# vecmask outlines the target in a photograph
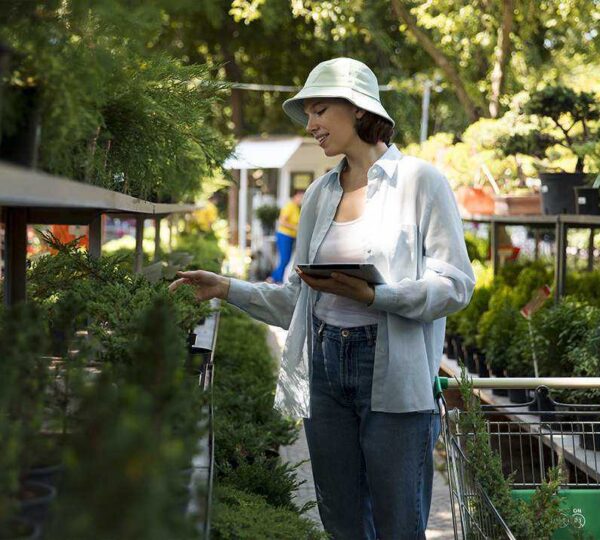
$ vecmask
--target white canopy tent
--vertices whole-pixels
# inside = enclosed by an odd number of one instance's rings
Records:
[[[248,222],[248,171],[259,169],[278,169],[276,201],[280,208],[289,200],[293,172],[312,173],[315,179],[337,164],[342,156],[327,157],[314,138],[295,136],[271,136],[265,137],[255,136],[242,139],[224,165],[227,170],[240,170],[240,180],[238,210],[238,235],[240,248],[246,249],[246,226]]]

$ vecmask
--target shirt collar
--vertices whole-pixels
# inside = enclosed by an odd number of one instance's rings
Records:
[[[395,144],[391,144],[386,151],[370,168],[368,172],[368,181],[369,183],[380,177],[379,170],[383,171],[383,177],[389,180],[393,180],[396,172],[398,161],[403,155],[398,149]],[[330,171],[330,179],[339,179],[339,176],[346,163],[346,156]]]

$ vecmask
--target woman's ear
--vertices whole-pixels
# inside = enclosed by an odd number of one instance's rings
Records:
[[[365,110],[357,107],[355,109],[355,115],[356,119],[361,119],[364,115],[366,112]]]

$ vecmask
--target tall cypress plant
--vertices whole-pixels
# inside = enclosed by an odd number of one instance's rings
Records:
[[[138,318],[135,333],[129,351],[131,362],[118,369],[105,368],[97,381],[85,391],[79,413],[82,420],[73,437],[73,443],[66,453],[66,479],[59,493],[58,506],[51,527],[50,538],[94,538],[100,540],[119,538],[144,538],[150,540],[198,538],[193,525],[184,515],[186,496],[181,468],[190,465],[192,445],[201,436],[197,425],[202,413],[197,396],[200,390],[184,383],[181,379],[185,346],[168,299],[158,295]],[[184,426],[189,428],[188,433],[182,430],[182,417]]]
[[[474,478],[480,485],[517,539],[522,540],[535,538],[540,539],[549,539],[564,523],[559,507],[560,503],[559,489],[562,481],[561,467],[550,468],[547,477],[536,490],[530,501],[517,500],[511,496],[512,476],[505,478],[502,469],[501,457],[491,447],[490,435],[478,396],[474,392],[472,383],[463,367],[460,383],[460,391],[464,406],[459,425],[465,441],[464,449]]]

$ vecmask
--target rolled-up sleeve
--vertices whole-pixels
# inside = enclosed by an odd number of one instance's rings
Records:
[[[235,278],[231,278],[227,301],[244,311],[254,318],[271,325],[278,326],[288,330],[300,290],[301,281],[296,272],[291,272],[288,282],[282,285],[263,283],[252,283]]]
[[[465,307],[469,302],[476,283],[465,245],[462,223],[456,202],[448,181],[441,177],[427,206],[422,235],[422,272],[418,279],[403,279],[398,282],[379,285],[375,286],[375,295],[371,308],[390,312],[407,318],[428,322],[444,317]]]

